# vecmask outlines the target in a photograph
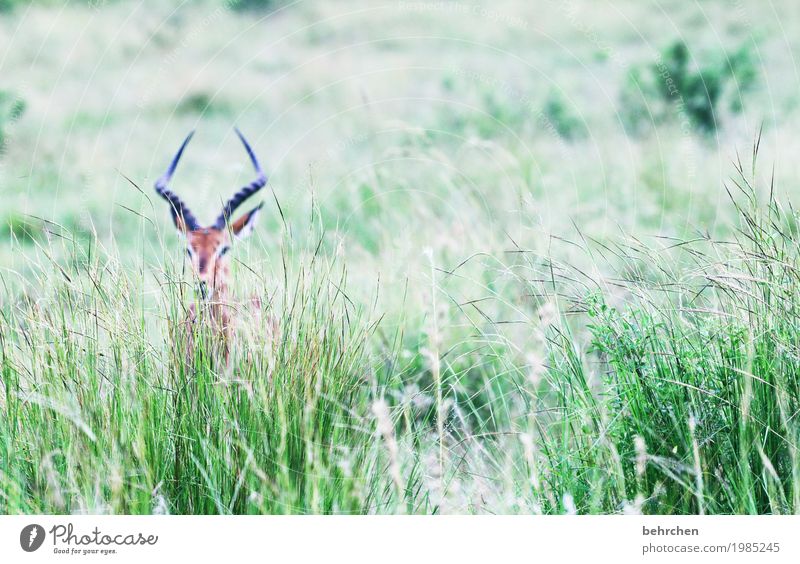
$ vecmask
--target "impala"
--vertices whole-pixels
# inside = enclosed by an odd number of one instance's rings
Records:
[[[234,239],[242,239],[252,232],[263,202],[232,222],[233,213],[246,200],[264,187],[268,181],[251,147],[241,132],[235,129],[256,171],[256,178],[233,195],[223,207],[222,211],[213,224],[202,227],[183,200],[169,189],[169,184],[181,157],[194,132],[189,133],[172,160],[167,170],[155,183],[155,191],[170,204],[171,215],[176,228],[185,241],[187,253],[197,285],[200,309],[192,302],[186,320],[189,354],[190,358],[193,351],[192,328],[200,320],[208,321],[218,336],[227,363],[229,359],[229,348],[233,327],[233,308],[228,295],[228,285],[230,274],[229,252]],[[252,303],[258,308],[261,303],[255,298]]]

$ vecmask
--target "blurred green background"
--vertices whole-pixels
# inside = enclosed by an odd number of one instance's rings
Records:
[[[123,260],[157,260],[163,241],[181,257],[164,202],[153,200],[152,185],[189,129],[199,130],[175,177],[174,187],[202,220],[214,218],[221,202],[253,175],[232,131],[236,124],[247,134],[271,176],[270,187],[282,207],[291,239],[302,243],[314,221],[326,230],[328,250],[346,256],[350,271],[372,285],[379,277],[391,291],[427,275],[429,248],[436,264],[451,268],[474,252],[503,253],[513,246],[569,254],[569,246],[552,250],[552,235],[573,237],[576,224],[584,234],[602,239],[623,231],[639,235],[682,236],[698,230],[724,231],[730,208],[723,185],[737,152],[748,153],[759,128],[764,127],[762,150],[782,189],[795,191],[797,170],[796,143],[798,72],[795,63],[800,7],[791,2],[552,2],[154,2],[5,2],[0,5],[0,132],[3,142],[0,181],[0,260],[3,268],[22,272],[42,241],[63,226],[77,242],[87,242],[93,232]],[[285,228],[272,195],[263,193],[269,204],[255,242],[236,255],[267,273]]]

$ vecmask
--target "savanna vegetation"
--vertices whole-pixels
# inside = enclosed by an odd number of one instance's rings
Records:
[[[800,511],[800,226],[792,201],[797,199],[798,8],[792,3],[642,1],[584,2],[260,2],[0,1],[0,513],[653,513],[795,513]],[[233,244],[233,293],[240,320],[228,365],[214,349],[215,332],[200,324],[190,360],[180,326],[196,294],[183,243],[152,186],[189,130],[198,130],[171,185],[205,221],[215,216],[221,203],[252,177],[232,126],[243,129],[270,176],[260,223],[251,239]]]

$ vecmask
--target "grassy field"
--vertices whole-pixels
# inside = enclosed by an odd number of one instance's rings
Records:
[[[0,0],[0,513],[581,513],[800,513],[800,223],[791,202],[798,197],[800,8],[794,2],[661,1],[341,2],[303,1],[81,2]],[[233,296],[243,304],[229,366],[213,350],[214,332],[199,326],[193,360],[187,364],[181,322],[195,295],[183,243],[152,186],[188,131],[197,130],[172,185],[204,222],[253,174],[232,126],[246,133],[271,178],[255,235],[233,248]],[[244,306],[254,295],[264,304],[261,316]]]

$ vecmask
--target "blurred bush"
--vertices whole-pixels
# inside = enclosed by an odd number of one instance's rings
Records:
[[[246,12],[246,11],[261,12],[271,11],[278,8],[285,3],[283,0],[228,0],[225,4],[231,9],[235,11]]]
[[[545,102],[542,112],[544,117],[553,127],[560,137],[570,140],[586,137],[587,129],[583,120],[577,115],[572,107],[566,103],[561,95],[556,92],[552,92]]]
[[[631,68],[622,87],[620,96],[622,121],[629,133],[640,134],[665,121],[675,120],[703,132],[711,132],[719,128],[725,108],[732,113],[742,112],[744,96],[753,89],[757,80],[757,70],[752,52],[745,45],[732,52],[718,50],[696,58],[683,41],[678,40],[666,48],[652,63]]]
[[[216,114],[231,115],[234,111],[232,107],[228,102],[213,94],[205,91],[190,93],[178,103],[176,107],[176,112],[183,115],[188,114],[207,115]]]
[[[56,0],[0,0],[0,13],[5,13],[10,12],[19,7],[24,7],[33,4],[44,6],[55,7],[59,6],[63,3]],[[80,0],[75,2],[75,4],[83,4],[92,7],[98,7],[113,0]]]
[[[31,3],[24,0],[0,0],[0,13],[5,13],[13,11],[16,7],[25,5]]]
[[[21,118],[26,108],[26,102],[19,96],[7,91],[0,90],[0,155],[4,154],[6,146],[8,128]]]
[[[5,239],[9,237],[19,242],[31,242],[40,239],[44,232],[44,225],[42,221],[37,218],[20,214],[12,213],[7,216],[6,220],[0,227],[0,234]]]

